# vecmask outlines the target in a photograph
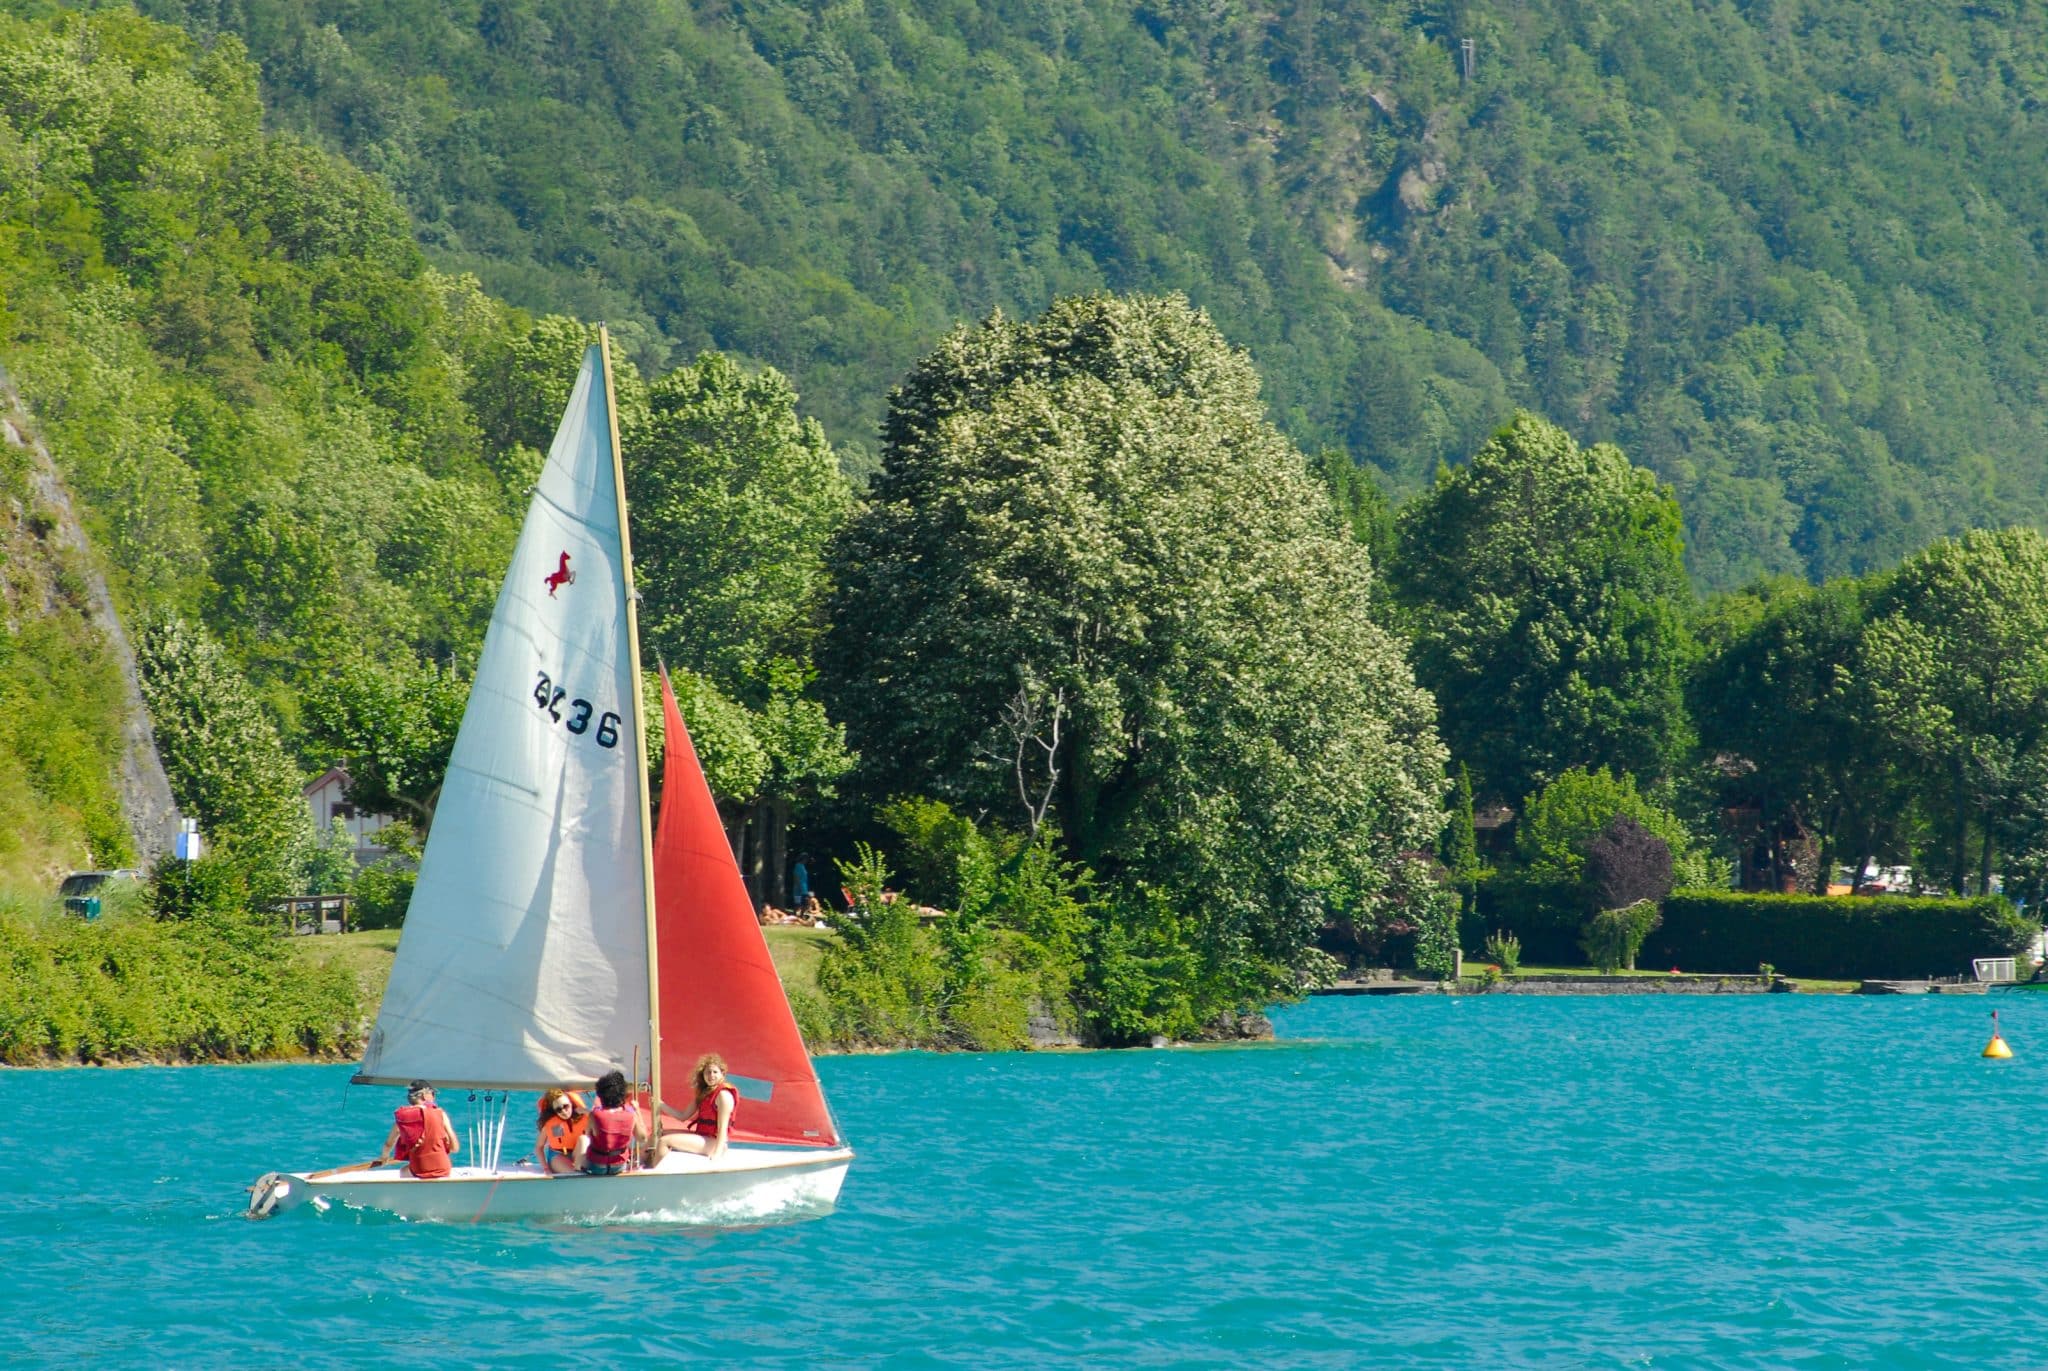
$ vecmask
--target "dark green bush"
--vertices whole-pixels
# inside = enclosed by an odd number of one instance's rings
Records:
[[[1785,975],[1845,979],[1902,979],[1969,974],[1973,958],[2011,955],[2025,948],[2039,929],[2001,896],[1964,899],[1852,896],[1826,897],[1681,890],[1664,902],[1662,926],[1643,947],[1644,964],[1710,972],[1746,972],[1766,961]]]
[[[1533,965],[1573,965],[1583,958],[1578,942],[1583,923],[1589,912],[1579,882],[1541,879],[1519,870],[1508,870],[1480,883],[1475,915],[1461,931],[1468,946],[1490,932],[1504,932],[1520,938],[1523,961]]]

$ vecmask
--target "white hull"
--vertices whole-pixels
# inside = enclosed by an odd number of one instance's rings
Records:
[[[412,1220],[457,1223],[528,1220],[577,1223],[634,1222],[726,1227],[748,1226],[814,1217],[831,1212],[854,1154],[847,1148],[798,1150],[738,1147],[714,1163],[693,1154],[670,1154],[659,1167],[606,1177],[542,1175],[530,1161],[489,1169],[458,1166],[449,1178],[420,1181],[392,1168],[347,1173],[316,1180],[299,1173],[285,1173],[258,1183],[257,1205],[265,1198],[265,1188],[282,1191],[264,1214],[312,1201],[322,1208],[329,1202],[393,1213]]]

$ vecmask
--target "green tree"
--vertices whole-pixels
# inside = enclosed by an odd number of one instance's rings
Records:
[[[1610,767],[1651,779],[1669,775],[1689,740],[1682,689],[1691,649],[1679,511],[1670,491],[1608,444],[1582,448],[1557,426],[1523,413],[1503,428],[1462,468],[1441,471],[1433,489],[1403,510],[1392,577],[1397,600],[1414,635],[1416,675],[1438,698],[1443,735],[1455,753],[1478,765],[1483,793],[1501,798],[1524,794],[1572,767]]]
[[[1029,831],[1050,823],[1077,859],[1122,893],[1121,935],[1143,944],[1162,920],[1191,920],[1195,944],[1225,968],[1293,964],[1333,910],[1376,917],[1400,854],[1434,843],[1443,760],[1427,697],[1413,685],[1398,645],[1368,614],[1371,568],[1356,542],[1332,529],[1328,501],[1299,454],[1264,421],[1256,373],[1199,312],[1180,299],[1095,297],[1062,301],[1035,324],[996,318],[950,335],[894,395],[873,496],[835,546],[836,585],[821,666],[874,792],[934,794],[969,808],[1014,815]]]
[[[360,662],[339,666],[320,681],[305,699],[305,721],[308,743],[327,764],[339,764],[349,773],[348,798],[363,810],[404,817],[423,839],[428,834],[468,696],[468,681],[453,669],[415,660],[383,664]]]
[[[1329,489],[1332,506],[1338,519],[1368,552],[1377,577],[1375,584],[1380,585],[1393,559],[1395,547],[1395,522],[1392,506],[1382,486],[1371,470],[1357,463],[1344,450],[1331,448],[1322,450],[1314,460],[1314,471]]]
[[[1796,869],[1787,836],[1811,832],[1819,839],[1813,894],[1823,895],[1838,858],[1849,857],[1859,868],[1871,857],[1893,854],[1906,829],[1913,791],[1900,755],[1873,726],[1872,701],[1858,671],[1868,606],[1881,583],[1843,578],[1815,588],[1780,579],[1719,600],[1702,621],[1703,653],[1687,690],[1704,752],[1716,759],[1717,788],[1725,807],[1755,809],[1770,863],[1770,888],[1777,890]]]
[[[311,819],[300,789],[300,776],[282,745],[276,727],[219,646],[202,630],[177,619],[163,619],[146,627],[135,645],[143,692],[155,729],[159,753],[181,810],[197,819],[225,857],[233,856],[254,899],[291,894],[313,839]]]
[[[1461,762],[1458,768],[1449,817],[1440,841],[1439,856],[1461,896],[1463,912],[1471,913],[1475,886],[1483,873],[1477,847],[1472,784],[1468,767]]]
[[[1980,840],[1977,883],[1986,894],[1993,867],[1997,816],[2013,804],[2015,784],[2027,771],[2026,762],[2048,743],[2048,538],[2029,528],[1970,534],[1936,544],[1903,564],[1874,603],[1857,659],[1877,723],[1895,747],[1923,765],[1927,801],[1935,813],[1945,813],[1949,887],[1964,891],[1970,864],[1967,844],[1974,828]]]
[[[717,791],[748,808],[743,857],[757,899],[781,904],[791,809],[827,794],[851,763],[842,734],[816,698],[812,660],[824,583],[823,552],[851,506],[851,494],[818,422],[798,416],[796,393],[775,370],[748,373],[724,355],[707,353],[648,388],[644,418],[631,426],[626,452],[636,562],[647,606],[642,622],[646,644],[740,708],[765,764],[751,789]]]
[[[851,495],[820,425],[798,415],[795,390],[773,369],[749,373],[721,354],[707,353],[650,387],[647,420],[634,430],[627,454],[636,566],[648,603],[642,631],[674,661],[706,673],[733,694],[765,702],[772,659],[809,660],[826,547],[851,506]]]
[[[356,874],[355,843],[343,820],[337,817],[331,821],[327,831],[309,851],[301,884],[302,892],[309,894],[345,894],[349,892]]]
[[[1717,884],[1715,866],[1679,819],[1638,792],[1633,778],[1600,770],[1571,769],[1527,799],[1516,827],[1516,851],[1526,873],[1534,879],[1578,887],[1585,881],[1588,855],[1595,841],[1618,818],[1627,818],[1670,847],[1674,878],[1681,887]]]

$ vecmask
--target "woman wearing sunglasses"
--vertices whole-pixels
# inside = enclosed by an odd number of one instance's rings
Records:
[[[579,1171],[575,1161],[576,1145],[588,1126],[588,1112],[576,1093],[553,1087],[542,1095],[539,1105],[538,1136],[534,1155],[543,1171],[550,1175],[575,1174]]]

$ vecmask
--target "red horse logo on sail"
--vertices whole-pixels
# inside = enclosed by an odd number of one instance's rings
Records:
[[[554,598],[559,587],[566,584],[573,584],[576,578],[574,573],[570,568],[570,555],[564,550],[560,555],[559,565],[556,571],[546,577],[545,581],[550,597]]]

